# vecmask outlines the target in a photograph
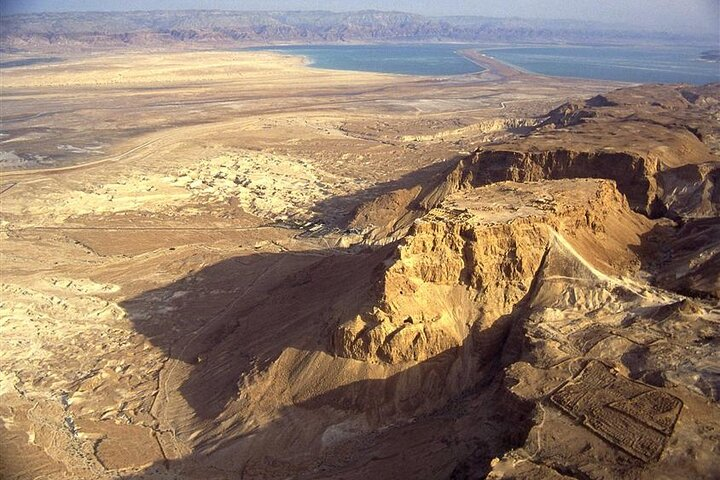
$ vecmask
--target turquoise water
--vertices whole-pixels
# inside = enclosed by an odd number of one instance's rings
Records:
[[[558,47],[490,48],[483,51],[499,60],[521,67],[526,70],[546,75],[622,81],[637,83],[687,83],[702,84],[720,81],[720,64],[700,60],[700,55],[705,49],[701,47],[571,47]]]
[[[313,66],[320,68],[431,76],[440,76],[476,73],[483,69],[456,53],[459,49],[476,48],[500,60],[529,71],[545,75],[621,81],[637,83],[689,83],[700,84],[720,81],[720,64],[699,60],[700,54],[710,47],[585,47],[581,46],[493,47],[469,45],[432,44],[428,45],[359,45],[325,46],[296,46],[261,48],[255,50],[271,50],[305,56],[311,59]]]
[[[431,45],[364,45],[330,46],[295,46],[254,49],[258,50],[270,50],[309,57],[314,67],[339,70],[349,70],[414,75],[433,76],[457,75],[480,72],[485,69],[454,52],[469,46],[463,46],[444,44],[435,44]]]

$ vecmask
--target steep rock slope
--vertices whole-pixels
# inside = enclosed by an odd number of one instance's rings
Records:
[[[679,249],[675,256],[672,249],[648,249],[645,264],[659,284],[670,288],[687,288],[717,296],[718,277],[715,267],[718,246],[715,239],[707,239],[695,244],[695,250],[689,249],[690,243],[683,240],[681,225],[699,220],[712,223],[720,206],[718,183],[719,162],[717,140],[720,130],[720,85],[709,85],[703,87],[671,86],[637,87],[619,90],[578,103],[564,105],[550,112],[531,134],[510,143],[491,145],[468,156],[457,159],[444,174],[425,184],[391,192],[359,208],[349,222],[351,228],[364,233],[366,243],[383,243],[403,237],[413,222],[454,192],[505,181],[530,182],[546,179],[575,178],[603,178],[615,181],[620,192],[626,196],[632,209],[650,218],[667,218],[677,223],[677,228],[658,228],[648,239]],[[694,255],[692,270],[696,272],[686,287],[670,279],[677,271],[678,262],[667,262],[667,257],[680,257]],[[708,267],[698,266],[707,261]]]
[[[336,454],[344,458],[329,479],[362,460],[362,454],[346,452],[349,444],[376,440],[390,449],[392,442],[377,435],[432,418],[440,410],[498,377],[509,336],[537,292],[550,255],[563,255],[577,259],[580,271],[566,271],[566,279],[576,288],[559,299],[558,310],[582,299],[586,305],[623,307],[615,294],[584,295],[580,281],[589,259],[606,273],[632,273],[640,264],[633,250],[654,223],[630,210],[626,200],[608,180],[577,179],[526,183],[505,182],[456,192],[416,222],[404,240],[362,253],[330,256],[310,263],[279,283],[269,285],[224,312],[179,355],[187,363],[177,385],[155,408],[161,431],[172,427],[174,439],[194,453],[183,461],[199,468],[209,465],[229,471],[242,467],[248,478],[280,478],[292,472],[308,472]],[[481,456],[496,455],[515,442],[507,434],[496,434]],[[462,442],[448,451],[448,475],[464,461],[468,448]],[[529,410],[523,400],[496,386],[492,397],[505,396],[505,405],[519,405],[512,417]],[[380,461],[367,466],[383,479],[388,462]],[[468,425],[457,429],[458,439],[470,433],[473,421],[463,416]],[[420,444],[431,441],[430,430],[419,436]],[[282,458],[281,464],[271,467],[267,461]],[[426,471],[419,478],[436,478]],[[428,462],[439,461],[433,452]]]
[[[720,332],[720,312],[714,306],[648,287],[642,283],[605,276],[595,270],[566,248],[554,249],[547,256],[523,321],[518,323],[516,334],[524,339],[523,347],[511,353],[513,361],[506,369],[503,381],[509,390],[525,401],[535,402],[534,423],[524,444],[496,460],[488,478],[664,478],[668,476],[712,479],[720,465],[716,459],[718,422],[717,339]]]
[[[629,246],[640,245],[640,236],[650,230],[651,222],[630,213],[625,199],[610,182],[582,180],[530,183],[502,182],[479,188],[462,190],[447,197],[440,206],[414,222],[408,235],[400,242],[394,262],[385,272],[381,282],[382,292],[379,304],[369,314],[360,315],[341,326],[335,338],[335,352],[340,355],[365,360],[394,362],[412,360],[423,360],[462,343],[471,330],[483,331],[512,310],[528,293],[551,238],[555,235],[565,235],[597,263],[611,271],[625,271],[639,262],[629,251]]]
[[[720,84],[701,87],[675,87],[647,86],[622,89],[578,103],[565,104],[550,112],[529,135],[511,142],[492,145],[460,159],[432,183],[392,192],[359,209],[350,221],[352,227],[375,231],[369,237],[375,241],[408,227],[412,220],[459,188],[471,188],[500,181],[533,181],[564,178],[605,178],[615,181],[633,209],[650,217],[690,218],[711,215],[718,206],[717,172],[720,165],[716,138],[720,135]],[[379,211],[391,212],[395,215],[375,216]],[[419,212],[409,217],[404,215],[409,211]],[[392,217],[396,223],[387,222]]]
[[[664,205],[674,218],[650,218],[648,199],[668,199],[657,176],[674,169],[701,168],[714,161],[712,148],[678,123],[695,121],[713,100],[680,86],[644,92],[632,89],[589,100],[581,107],[597,114],[552,121],[516,143],[496,146],[450,163],[424,183],[392,192],[357,210],[354,228],[366,228],[366,241],[351,248],[258,252],[202,267],[188,276],[111,303],[102,298],[113,289],[110,280],[128,275],[122,260],[103,273],[107,283],[79,283],[72,287],[73,297],[89,297],[79,311],[132,322],[138,356],[97,369],[78,363],[74,390],[34,404],[23,395],[21,382],[3,378],[3,417],[12,408],[17,424],[2,424],[10,460],[59,472],[71,463],[87,465],[83,478],[281,479],[508,478],[714,478],[720,468],[719,339],[717,218],[713,196],[691,175],[675,175],[673,201]],[[612,128],[626,116],[623,109],[656,111],[664,124],[620,154],[597,149],[604,143],[616,147]],[[43,315],[52,318],[73,283],[57,278],[44,302]],[[7,310],[14,317],[32,314],[28,289],[10,287],[2,293],[18,307]],[[150,382],[134,383],[140,361],[160,365]],[[657,150],[662,132],[678,130],[668,150]],[[68,424],[61,435],[47,425],[54,417]],[[544,151],[519,148],[529,142],[548,142]],[[607,163],[617,178],[594,178]],[[682,144],[692,148],[686,164],[678,157]],[[578,144],[557,144],[559,138],[572,138],[575,131]],[[74,353],[88,346],[55,344]],[[161,251],[166,266],[180,258]],[[151,254],[140,267],[156,268]],[[604,131],[583,122],[606,122]],[[27,436],[25,426],[41,426]]]

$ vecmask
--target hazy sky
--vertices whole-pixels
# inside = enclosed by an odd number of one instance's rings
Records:
[[[720,0],[0,0],[0,6],[3,14],[45,11],[89,11],[187,9],[268,10],[325,10],[342,11],[367,9],[394,10],[432,15],[478,15],[503,17],[514,16],[529,18],[560,18],[583,19],[622,23],[666,30],[710,33],[720,31]]]

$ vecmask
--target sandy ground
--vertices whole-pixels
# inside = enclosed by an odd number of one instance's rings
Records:
[[[508,138],[552,107],[570,98],[584,98],[613,88],[609,83],[525,77],[499,82],[486,75],[438,79],[310,69],[297,58],[258,52],[195,52],[191,53],[133,53],[69,58],[62,63],[10,69],[2,71],[2,122],[0,142],[0,260],[2,267],[0,316],[0,414],[3,441],[2,461],[9,478],[130,478],[138,472],[165,479],[162,467],[204,448],[222,450],[222,443],[212,443],[220,432],[229,439],[253,435],[254,422],[276,422],[275,435],[282,435],[281,405],[269,405],[255,417],[234,423],[231,410],[209,422],[226,394],[209,392],[205,413],[183,389],[194,366],[205,361],[201,343],[222,335],[223,314],[252,307],[277,286],[302,282],[307,268],[331,256],[339,269],[360,267],[344,264],[332,231],[361,202],[418,176],[438,162],[497,139]],[[368,427],[323,409],[324,417],[341,419],[330,431],[306,433],[330,445]],[[263,369],[250,358],[261,354],[249,345],[244,372],[253,382]],[[288,344],[278,362],[291,365],[303,346]],[[368,379],[392,375],[381,368],[354,366]],[[282,467],[254,458],[260,472],[285,472]],[[220,474],[187,472],[187,478],[225,478]],[[304,423],[302,411],[287,421]],[[251,450],[274,440],[265,436]],[[231,449],[218,462],[231,462]],[[329,387],[317,384],[318,395]]]

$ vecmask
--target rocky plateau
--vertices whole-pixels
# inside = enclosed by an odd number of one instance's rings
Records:
[[[145,172],[138,184],[107,183],[95,190],[72,190],[81,205],[72,205],[55,191],[63,171],[35,184],[33,171],[6,178],[37,189],[42,205],[9,195],[3,210],[3,260],[13,271],[2,283],[0,349],[14,354],[2,356],[0,386],[3,478],[241,479],[616,479],[717,478],[720,461],[720,85],[696,86],[631,86],[563,105],[535,118],[491,121],[450,129],[448,136],[504,132],[474,149],[371,189],[368,183],[322,169],[320,161],[261,151],[207,152],[193,164]],[[194,229],[214,232],[225,244],[176,239]],[[101,241],[90,225],[102,216],[108,231],[128,235]],[[444,135],[423,132],[406,135],[403,141],[433,144]],[[348,142],[347,131],[327,129],[322,138]],[[58,318],[68,318],[70,333],[59,337]],[[143,240],[127,240],[144,228],[154,233]],[[47,249],[23,250],[24,245],[50,245]]]

